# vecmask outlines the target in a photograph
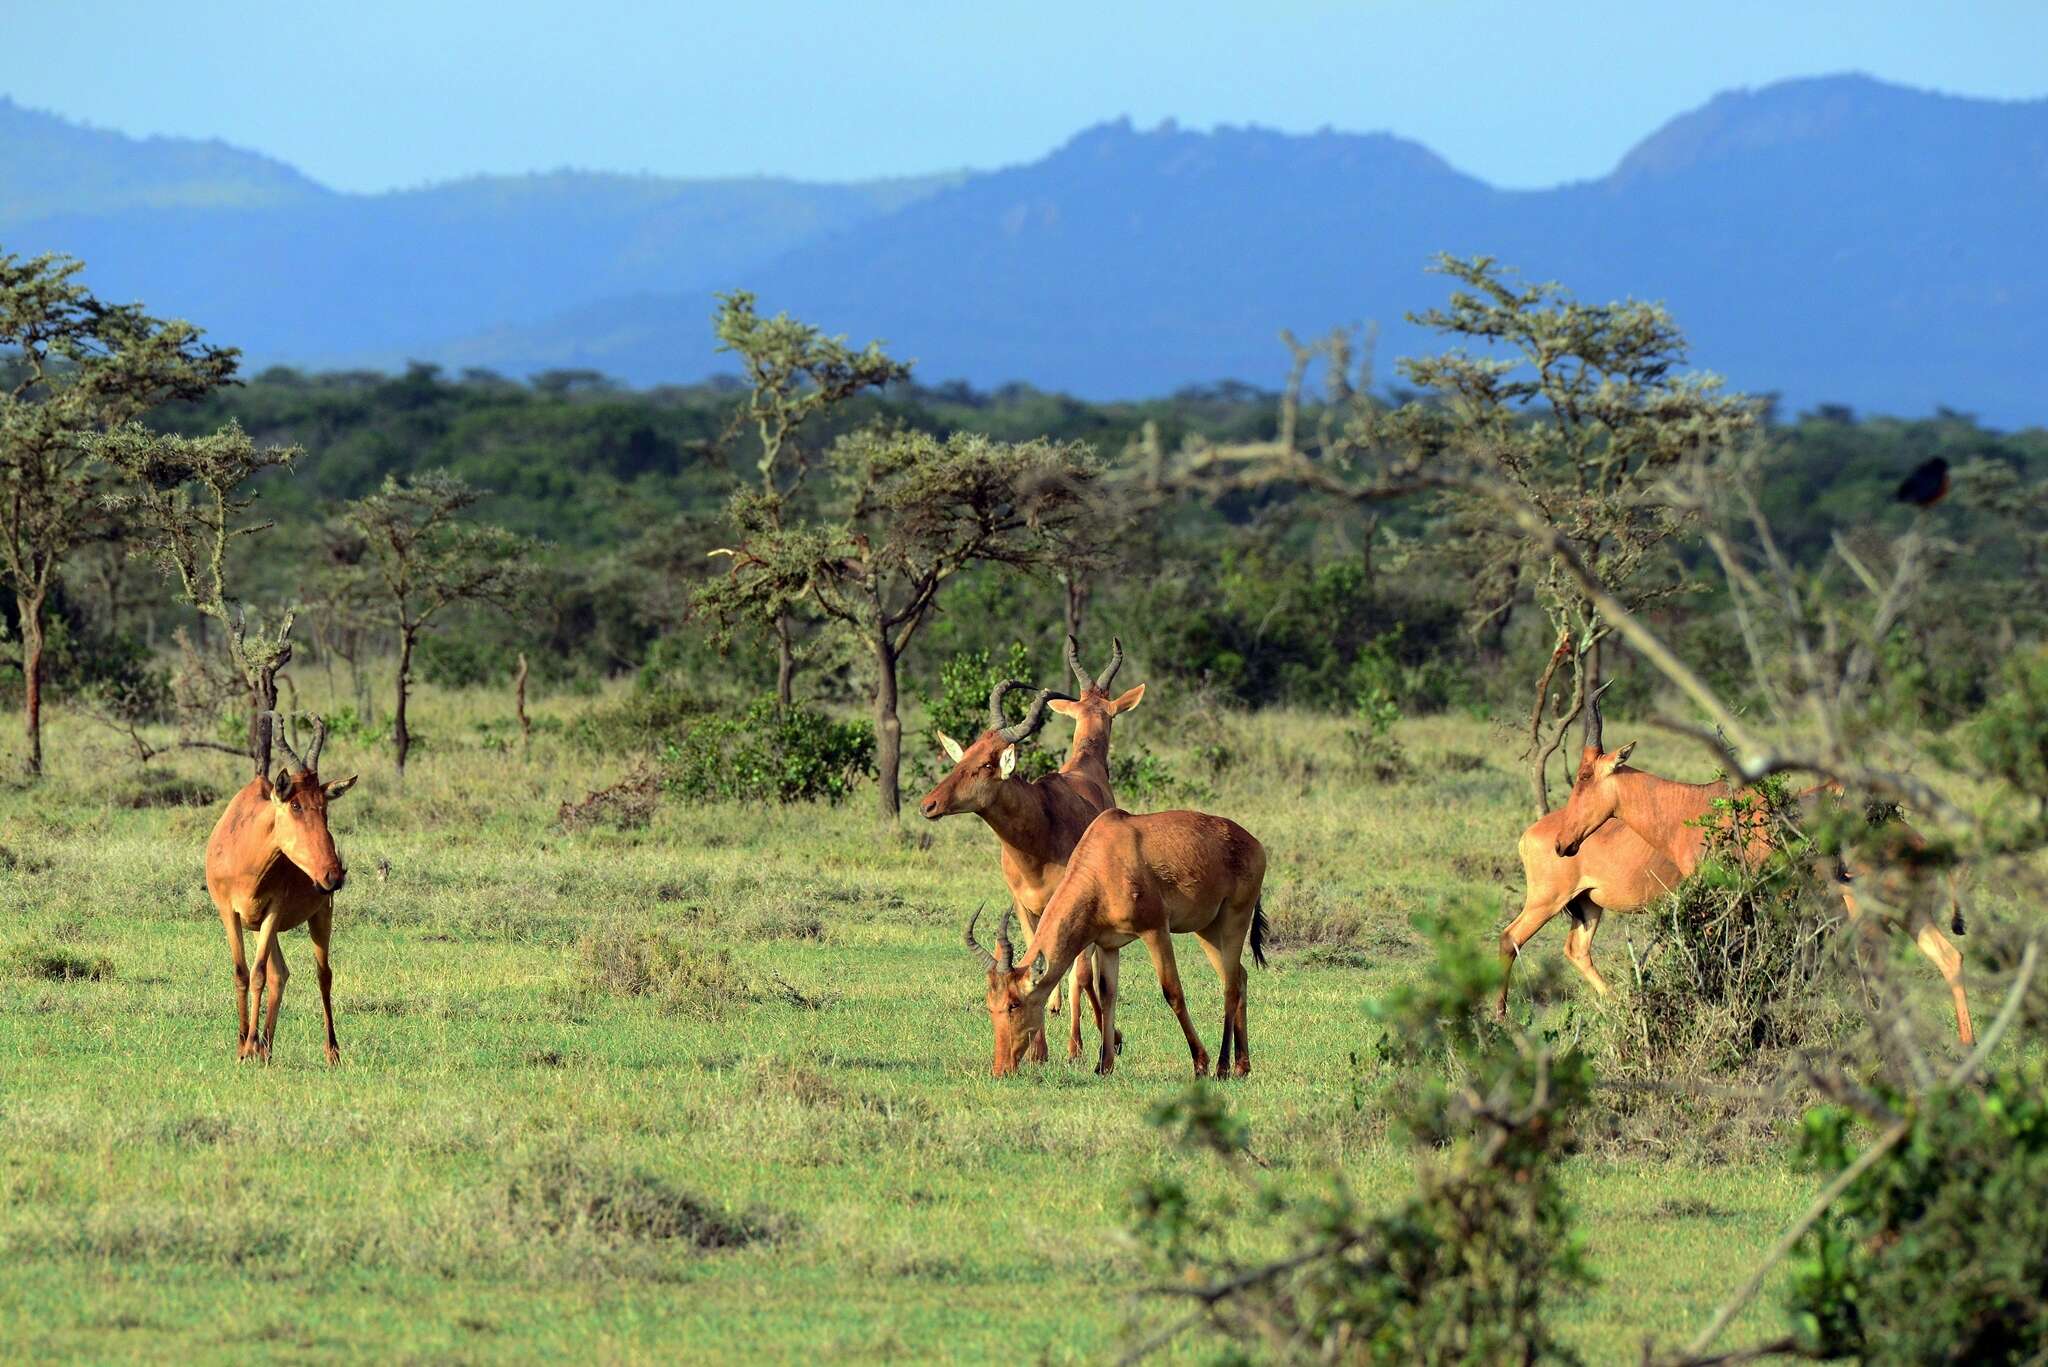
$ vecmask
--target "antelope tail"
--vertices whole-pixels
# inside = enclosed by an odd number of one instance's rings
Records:
[[[1262,968],[1268,966],[1263,949],[1268,929],[1268,924],[1261,899],[1256,905],[1249,935],[1249,942],[1256,964]]]

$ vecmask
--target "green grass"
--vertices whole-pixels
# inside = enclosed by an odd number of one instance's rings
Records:
[[[303,934],[283,941],[295,968],[272,1065],[236,1064],[228,954],[201,879],[201,850],[219,807],[135,803],[174,776],[229,791],[233,761],[189,754],[145,777],[111,740],[68,718],[51,728],[52,779],[0,800],[0,1341],[10,1358],[351,1359],[943,1357],[1103,1361],[1160,1312],[1130,1300],[1143,1269],[1123,1234],[1132,1183],[1164,1168],[1213,1188],[1211,1164],[1165,1147],[1145,1112],[1185,1085],[1189,1060],[1140,954],[1129,965],[1124,1060],[1109,1080],[1062,1061],[997,1084],[975,962],[958,938],[968,911],[1002,895],[993,836],[966,816],[878,839],[867,791],[843,809],[662,806],[647,830],[564,835],[554,811],[627,768],[542,741],[531,758],[465,745],[499,699],[426,691],[419,708],[428,743],[400,792],[382,755],[330,741],[325,768],[366,775],[333,816],[352,880],[338,899],[333,960],[342,1067],[323,1063],[316,990]],[[1244,762],[1214,779],[1205,807],[1235,817],[1267,843],[1277,952],[1249,989],[1253,1077],[1229,1092],[1280,1179],[1311,1184],[1333,1171],[1391,1200],[1412,1182],[1413,1156],[1385,1136],[1365,1002],[1428,965],[1409,916],[1442,909],[1485,938],[1522,893],[1512,843],[1523,822],[1519,770],[1444,757],[1513,750],[1479,723],[1440,719],[1401,726],[1417,777],[1380,789],[1345,769],[1338,724],[1280,713],[1235,721]],[[1716,1168],[1606,1151],[1576,1162],[1570,1180],[1599,1288],[1565,1312],[1571,1338],[1596,1362],[1633,1357],[1645,1335],[1686,1335],[1732,1289],[1812,1187],[1781,1158]],[[622,988],[605,955],[636,935],[677,946],[691,972],[672,990]],[[1562,942],[1555,929],[1535,941],[1516,990],[1587,1009],[1577,985],[1540,971]],[[1192,1014],[1214,1048],[1221,995],[1200,953],[1181,952]],[[1117,727],[1187,771],[1162,699]],[[1776,1327],[1768,1295],[1736,1333]],[[1627,930],[1610,921],[1600,949],[1614,963]]]

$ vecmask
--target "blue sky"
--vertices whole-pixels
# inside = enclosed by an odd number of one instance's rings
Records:
[[[1084,125],[1119,116],[1197,126],[1246,122],[1287,129],[1390,130],[1426,143],[1459,167],[1502,186],[1539,186],[1599,175],[1654,126],[1723,89],[1848,69],[1943,92],[2011,98],[2048,96],[2048,5],[2038,0],[1920,3],[1532,3],[1528,0],[1108,1],[1018,4],[753,0],[710,6],[670,3],[277,3],[0,0],[0,91],[23,103],[128,133],[218,137],[280,157],[337,189],[375,190],[479,173],[577,167],[696,176],[772,173],[831,180],[1014,163],[1037,157]]]

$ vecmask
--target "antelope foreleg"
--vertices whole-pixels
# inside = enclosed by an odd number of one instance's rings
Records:
[[[1505,1021],[1512,971],[1523,946],[1568,904],[1570,898],[1549,894],[1539,896],[1532,890],[1522,910],[1501,933],[1499,941],[1502,970],[1502,981],[1496,1007],[1496,1017]]]
[[[237,1002],[238,1037],[237,1042],[238,1057],[245,1057],[249,1051],[249,1044],[252,1031],[250,992],[250,972],[246,957],[242,923],[231,909],[223,907],[220,911],[231,955]]]
[[[308,921],[308,932],[314,957],[326,1032],[326,1050],[328,1062],[334,1064],[339,1062],[340,1053],[335,1032],[331,993],[332,979],[329,951],[332,922],[331,906]]]
[[[281,1002],[282,982],[271,988],[269,978],[273,968],[282,970],[282,956],[274,956],[277,942],[279,913],[273,909],[265,917],[259,931],[254,966],[251,1030],[241,1049],[241,1057],[248,1057],[252,1052],[262,1061],[268,1062],[270,1043],[269,1035],[258,1031],[258,1016],[267,990],[275,992],[269,1014],[271,1028],[274,1029],[277,1011],[277,1003]]]

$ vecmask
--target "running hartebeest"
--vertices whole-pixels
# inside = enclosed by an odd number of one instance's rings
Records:
[[[1592,943],[1604,912],[1627,913],[1645,908],[1682,881],[1677,866],[1619,821],[1608,821],[1587,835],[1572,855],[1560,855],[1557,842],[1564,822],[1564,808],[1549,812],[1526,829],[1517,843],[1526,885],[1524,908],[1500,934],[1503,977],[1495,1014],[1505,1020],[1511,973],[1523,945],[1559,912],[1569,909],[1573,921],[1563,949],[1566,959],[1602,997],[1611,991],[1592,961]],[[1598,756],[1597,747],[1587,747],[1586,756]]]
[[[1561,815],[1555,850],[1563,858],[1584,852],[1590,834],[1612,819],[1626,826],[1686,877],[1698,867],[1708,836],[1706,817],[1716,801],[1733,795],[1727,783],[1691,784],[1669,780],[1625,766],[1634,746],[1632,742],[1609,754],[1588,747]],[[1938,969],[1951,990],[1959,1038],[1967,1046],[1975,1039],[1963,981],[1961,956],[1922,904],[1916,903],[1905,910],[1916,945]],[[1864,871],[1844,860],[1837,868],[1837,882],[1847,915],[1853,919],[1860,913],[1851,886]],[[1754,864],[1768,856],[1772,843],[1759,825],[1743,834],[1743,859]],[[1919,837],[1901,822],[1907,841],[1919,844]],[[1952,909],[1956,929],[1960,932],[1960,912]]]
[[[343,886],[347,875],[328,827],[327,807],[357,782],[354,776],[329,785],[321,783],[316,771],[326,734],[325,720],[315,719],[315,737],[303,760],[289,741],[280,714],[271,711],[262,717],[268,736],[291,762],[270,779],[260,774],[230,800],[206,847],[205,881],[222,918],[233,960],[239,1027],[238,1057],[268,1061],[288,973],[278,935],[305,924],[312,944],[325,1021],[328,1062],[340,1061],[332,1008],[329,946],[332,923],[332,895]],[[253,982],[244,953],[244,929],[258,931]]]
[[[1141,684],[1112,700],[1106,692],[1124,661],[1120,640],[1114,640],[1110,663],[1092,679],[1080,665],[1077,643],[1068,636],[1065,657],[1081,688],[1076,698],[1041,689],[1022,722],[1005,725],[1001,700],[1010,689],[1027,686],[1011,680],[998,684],[989,699],[989,728],[967,747],[941,733],[938,740],[955,767],[921,801],[918,808],[929,821],[965,811],[979,814],[999,838],[1003,875],[1015,908],[1030,933],[1062,877],[1068,857],[1094,817],[1115,804],[1107,765],[1112,718],[1139,705],[1146,688]],[[1047,705],[1077,721],[1074,741],[1059,771],[1033,782],[1013,777],[1017,746],[1042,727]],[[1084,994],[1095,1000],[1091,955],[1076,964],[1069,1000],[1069,1058],[1080,1056],[1080,1016],[1074,1004]],[[1033,1045],[1036,1061],[1047,1057],[1043,1035]],[[1101,1028],[1100,1001],[1094,1008]]]
[[[998,955],[981,948],[974,934],[979,911],[966,927],[965,942],[987,961],[987,1005],[996,1038],[993,1071],[998,1078],[1014,1071],[1044,1027],[1045,1001],[1066,969],[1087,951],[1096,951],[1095,983],[1103,1018],[1098,1074],[1113,1072],[1116,1053],[1113,1044],[1121,947],[1137,939],[1146,942],[1164,995],[1185,1034],[1197,1078],[1208,1075],[1210,1059],[1187,1012],[1170,936],[1195,934],[1222,980],[1224,1021],[1215,1074],[1243,1076],[1250,1071],[1245,1001],[1247,975],[1241,959],[1248,939],[1255,960],[1264,967],[1265,919],[1260,899],[1267,858],[1259,840],[1228,819],[1186,810],[1136,815],[1112,808],[1096,818],[1073,851],[1063,877],[1040,918],[1019,964],[1007,936],[1007,911],[998,932]],[[1031,968],[1042,958],[1045,970],[1034,984]]]

